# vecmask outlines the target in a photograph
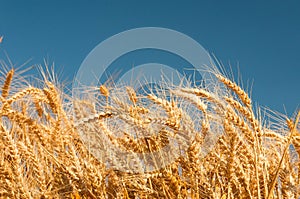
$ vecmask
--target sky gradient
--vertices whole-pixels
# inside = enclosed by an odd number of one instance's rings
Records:
[[[4,53],[5,51],[16,66],[20,65],[31,59],[27,66],[43,63],[44,58],[51,62],[55,62],[56,69],[62,73],[62,79],[72,81],[83,60],[94,47],[107,38],[120,32],[134,28],[145,27],[160,27],[172,29],[183,33],[196,40],[209,52],[215,55],[218,60],[227,68],[231,66],[236,73],[238,65],[245,86],[253,81],[252,96],[255,103],[284,113],[286,106],[287,113],[290,117],[300,105],[300,65],[299,61],[300,53],[300,1],[225,1],[160,1],[156,0],[146,1],[140,1],[126,0],[122,1],[108,0],[97,1],[93,0],[87,1],[48,1],[28,0],[24,1],[8,0],[1,0],[0,5],[0,36],[4,35],[3,41],[0,45],[0,59],[6,59]]]

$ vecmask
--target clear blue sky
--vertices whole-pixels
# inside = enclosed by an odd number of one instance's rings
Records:
[[[300,104],[300,60],[300,0],[291,1],[201,1],[153,0],[149,1],[115,0],[64,1],[14,0],[0,0],[0,35],[4,35],[3,43],[0,47],[1,60],[5,58],[3,53],[4,49],[15,64],[19,65],[32,58],[29,65],[42,63],[44,58],[54,61],[58,70],[62,72],[63,78],[71,81],[83,60],[92,49],[105,39],[120,32],[133,28],[153,26],[174,29],[191,37],[197,41],[206,49],[213,54],[226,66],[230,65],[234,68],[239,65],[244,82],[254,80],[252,96],[254,101],[262,105],[284,113],[283,104],[290,116]]]

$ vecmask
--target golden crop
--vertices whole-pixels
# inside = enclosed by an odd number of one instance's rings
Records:
[[[96,101],[92,98],[82,99],[73,99],[65,94],[62,88],[45,78],[38,88],[26,82],[12,69],[7,72],[2,71],[0,105],[0,198],[7,198],[192,198],[300,198],[300,143],[299,124],[300,110],[294,119],[278,120],[277,128],[272,128],[267,124],[268,118],[261,115],[258,109],[255,113],[249,95],[239,86],[220,73],[214,72],[220,84],[227,88],[220,92],[217,87],[214,91],[208,90],[203,86],[196,87],[179,85],[168,85],[168,91],[158,89],[143,95],[138,94],[128,85],[124,88],[102,85],[94,93],[100,101]],[[92,145],[96,148],[106,147],[102,135],[107,137],[115,148],[120,148],[134,155],[158,151],[170,143],[169,137],[176,136],[182,140],[186,139],[184,131],[194,135],[186,151],[170,164],[160,168],[156,161],[157,168],[150,172],[133,172],[113,169],[92,154],[87,146]],[[108,157],[107,161],[112,165],[125,164],[117,160]],[[132,136],[122,125],[132,128],[137,134]],[[82,131],[90,137],[90,143],[84,143],[89,139],[82,139]],[[142,135],[158,130],[154,134],[146,137]]]

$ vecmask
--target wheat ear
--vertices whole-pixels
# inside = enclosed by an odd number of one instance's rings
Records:
[[[13,69],[11,69],[7,74],[6,79],[2,88],[2,97],[5,98],[9,95],[9,88],[11,84],[12,80],[15,70]]]
[[[138,100],[135,90],[131,87],[126,87],[126,90],[128,94],[130,101],[132,101],[134,105],[136,104]]]
[[[251,109],[251,100],[246,92],[240,87],[235,83],[223,76],[218,74],[216,74],[216,77],[229,88],[235,92],[239,97],[244,104],[249,108]]]

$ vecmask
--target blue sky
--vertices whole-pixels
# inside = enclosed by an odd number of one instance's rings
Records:
[[[0,59],[6,59],[3,52],[7,52],[11,60],[18,66],[31,59],[27,66],[43,63],[44,58],[54,62],[58,71],[62,72],[62,78],[71,81],[82,62],[89,52],[101,42],[111,36],[123,31],[140,27],[162,27],[172,29],[184,33],[199,42],[208,52],[213,53],[227,68],[230,64],[234,70],[239,66],[242,77],[246,86],[247,80],[254,81],[252,89],[252,95],[255,102],[281,112],[286,108],[289,116],[299,107],[300,97],[299,87],[300,65],[299,61],[300,53],[300,1],[208,1],[159,1],[155,0],[147,1],[140,1],[127,0],[119,1],[111,0],[67,1],[1,0],[0,5],[0,35],[4,35],[3,42],[0,46]],[[135,58],[131,55],[133,65]]]

